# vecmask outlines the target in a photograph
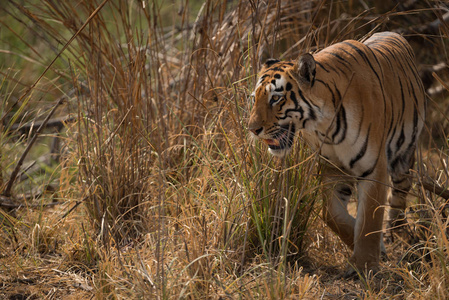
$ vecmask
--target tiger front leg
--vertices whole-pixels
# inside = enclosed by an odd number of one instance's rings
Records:
[[[355,218],[350,215],[347,208],[353,190],[354,180],[343,180],[344,177],[348,177],[337,169],[326,164],[322,168],[322,178],[324,203],[323,208],[323,219],[326,223],[341,239],[352,251],[354,248],[354,238]]]
[[[355,268],[360,272],[365,273],[371,270],[375,272],[378,270],[382,247],[382,227],[384,215],[384,206],[386,202],[388,189],[386,181],[388,175],[385,168],[378,168],[376,173],[372,174],[365,180],[359,181],[358,186],[358,205],[354,236],[354,252],[350,260],[351,267]]]

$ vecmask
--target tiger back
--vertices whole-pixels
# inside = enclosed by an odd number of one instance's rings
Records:
[[[326,222],[354,252],[349,263],[359,270],[377,269],[381,250],[383,246],[381,234],[384,210],[387,198],[388,186],[392,185],[390,220],[393,227],[404,220],[405,199],[410,187],[409,169],[413,164],[414,153],[418,137],[424,125],[425,113],[425,92],[415,64],[413,51],[405,39],[397,33],[383,32],[373,35],[363,43],[353,40],[348,40],[328,47],[313,55],[305,54],[296,61],[281,61],[270,59],[262,67],[252,98],[254,103],[249,120],[248,129],[258,138],[265,142],[273,155],[282,156],[290,151],[296,133],[300,130],[305,141],[323,156],[323,168],[324,198],[323,217]],[[347,211],[347,203],[356,188],[358,196],[357,218],[353,218]]]

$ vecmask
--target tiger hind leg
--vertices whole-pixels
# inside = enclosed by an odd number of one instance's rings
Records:
[[[410,177],[410,173],[409,169],[413,167],[414,163],[414,156],[412,151],[412,155],[401,160],[400,159],[398,163],[390,165],[390,174],[392,181],[393,186],[389,200],[390,207],[389,214],[388,227],[392,229],[402,229],[407,223],[405,212],[406,208],[406,199],[409,192],[412,186],[412,181]]]

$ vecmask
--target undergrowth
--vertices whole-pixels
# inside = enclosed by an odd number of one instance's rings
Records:
[[[0,219],[2,231],[0,235],[2,297],[57,298],[165,298],[215,299],[232,298],[382,298],[443,299],[448,297],[448,206],[444,188],[448,186],[448,93],[446,79],[448,30],[444,13],[448,8],[445,3],[403,3],[392,7],[387,0],[374,7],[375,1],[356,2],[296,1],[171,1],[19,1],[11,0],[1,10],[0,38],[4,41],[0,54],[1,98],[0,179],[1,195]],[[418,155],[415,187],[410,200],[408,236],[394,236],[388,248],[390,259],[384,262],[380,274],[367,279],[347,281],[340,277],[348,250],[323,226],[320,215],[321,195],[317,156],[298,140],[290,156],[282,160],[270,157],[264,146],[252,140],[246,130],[250,101],[260,63],[268,57],[295,58],[301,53],[316,50],[348,38],[361,38],[370,33],[387,29],[400,31],[409,39],[423,67],[421,72],[434,75],[427,87],[430,94],[428,123]],[[419,28],[440,19],[438,31],[426,34]],[[38,135],[35,125],[50,116],[50,120]],[[16,167],[20,172],[16,179],[10,181]],[[437,70],[431,67],[442,62],[446,66]]]

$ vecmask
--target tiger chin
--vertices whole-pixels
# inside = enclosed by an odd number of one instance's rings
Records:
[[[282,61],[270,59],[264,63],[259,74],[255,89],[251,96],[253,104],[248,126],[249,131],[268,146],[270,153],[276,156],[286,156],[290,150],[296,135],[300,130],[304,140],[331,163],[322,161],[323,204],[323,219],[327,224],[353,252],[349,260],[349,273],[356,270],[363,273],[372,270],[378,270],[381,251],[384,251],[382,236],[382,226],[384,218],[384,208],[387,204],[388,189],[392,190],[389,202],[389,223],[395,225],[404,214],[407,194],[411,187],[409,172],[414,163],[414,153],[419,135],[423,128],[426,111],[426,101],[424,89],[415,64],[413,51],[405,39],[397,33],[383,32],[373,35],[363,43],[353,40],[347,40],[325,48],[314,54],[304,54],[294,61]],[[348,213],[347,206],[356,189],[358,197],[357,217],[353,217]]]
[[[277,157],[283,157],[287,155],[290,151],[294,141],[295,133],[295,126],[291,123],[286,126],[279,126],[279,127],[276,133],[278,133],[273,135],[271,139],[261,139],[266,144],[267,144],[269,153]]]

